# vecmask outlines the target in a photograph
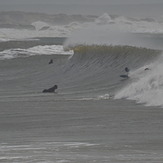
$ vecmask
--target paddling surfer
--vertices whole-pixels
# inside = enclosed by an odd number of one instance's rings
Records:
[[[41,92],[46,93],[55,93],[55,91],[58,87],[59,86],[55,85],[54,86],[48,89],[45,89]]]

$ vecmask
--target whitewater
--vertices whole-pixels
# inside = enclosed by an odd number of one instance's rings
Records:
[[[82,162],[98,163],[111,162],[120,163],[125,162],[136,163],[140,162],[147,163],[151,163],[155,162],[160,163],[163,161],[162,134],[163,98],[163,76],[162,67],[163,55],[162,51],[163,31],[163,24],[161,20],[131,18],[120,16],[112,16],[106,13],[98,17],[92,22],[74,22],[64,25],[54,25],[39,21],[32,23],[36,30],[5,28],[0,28],[0,126],[1,130],[0,137],[0,161],[9,163],[13,162],[17,163],[22,162],[52,163],[69,162],[73,163]],[[58,87],[55,93],[42,93],[42,90],[49,88],[57,83]],[[127,66],[130,70],[127,78],[121,78],[120,75],[126,75],[125,69]],[[52,58],[54,64],[48,64]]]

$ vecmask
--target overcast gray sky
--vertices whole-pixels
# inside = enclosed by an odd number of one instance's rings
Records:
[[[100,15],[106,12],[106,13],[119,15],[128,16],[152,17],[154,16],[155,17],[162,16],[163,0],[0,0],[0,11],[14,11],[35,12],[39,12],[53,14],[63,13],[70,14],[83,14],[88,15],[86,14]],[[129,6],[125,4],[127,4],[132,4]],[[138,4],[144,4],[145,5],[140,5]],[[137,6],[135,5],[137,4],[139,5]]]
[[[90,3],[89,4],[93,3],[92,4],[96,3],[97,4],[122,4],[126,3],[130,4],[147,3],[163,3],[163,0],[0,0],[0,4],[17,4],[15,3],[21,4],[25,4],[36,3],[34,4],[39,3],[37,4],[43,3],[41,4],[54,3],[52,4],[56,3],[63,4],[63,3],[65,4],[69,4],[73,3],[82,4],[86,3],[86,4]]]

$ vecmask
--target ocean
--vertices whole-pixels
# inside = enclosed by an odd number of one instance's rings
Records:
[[[0,162],[7,163],[163,163],[163,103],[162,99],[163,95],[163,82],[162,63],[163,59],[162,52],[163,30],[161,21],[145,19],[133,19],[120,16],[113,17],[106,13],[96,18],[94,22],[74,22],[67,25],[53,25],[41,22],[36,22],[31,24],[37,28],[34,30],[7,28],[0,28],[0,136]],[[42,93],[43,89],[47,89],[55,85],[59,85],[55,93]],[[126,75],[125,68],[129,68],[128,78],[123,78],[119,75]],[[52,58],[53,64],[48,63]]]

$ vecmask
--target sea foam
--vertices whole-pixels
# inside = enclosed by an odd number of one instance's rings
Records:
[[[27,57],[37,55],[56,55],[54,54],[61,55],[73,55],[73,51],[72,50],[66,51],[64,49],[62,45],[43,45],[45,46],[38,45],[40,46],[31,47],[33,48],[23,49],[18,48],[14,49],[5,50],[1,52],[0,53],[0,59],[10,59],[20,57]]]
[[[158,60],[151,64],[147,66],[145,66],[149,68],[146,71],[144,66],[140,68],[134,72],[131,73],[131,78],[135,78],[136,79],[132,82],[128,84],[122,89],[118,91],[115,95],[114,99],[119,99],[124,98],[137,101],[139,103],[143,103],[147,106],[159,106],[163,107],[163,103],[162,99],[163,95],[163,73],[162,71],[163,67],[162,63],[163,59],[163,54]]]

